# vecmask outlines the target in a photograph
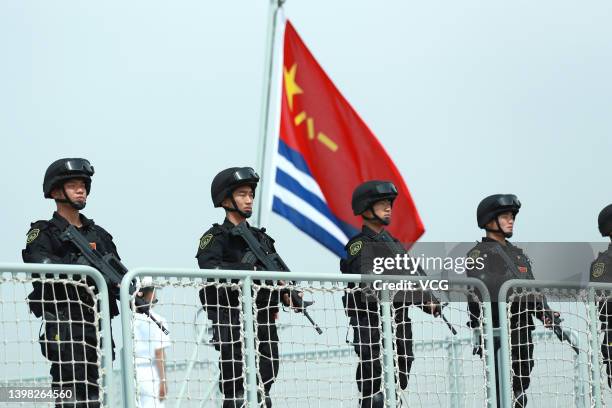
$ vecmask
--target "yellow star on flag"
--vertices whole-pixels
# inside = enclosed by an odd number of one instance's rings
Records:
[[[284,66],[284,77],[286,94],[290,110],[293,110],[293,98],[295,95],[302,94],[303,90],[299,87],[295,80],[297,65],[295,62],[288,71]]]

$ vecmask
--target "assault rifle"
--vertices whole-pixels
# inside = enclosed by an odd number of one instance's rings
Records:
[[[79,251],[88,264],[102,273],[106,280],[108,287],[118,296],[119,286],[123,277],[128,270],[115,255],[111,253],[104,255],[92,248],[88,240],[77,229],[74,225],[70,225],[60,234],[60,240],[67,242],[71,242]],[[135,296],[134,299],[136,307],[141,309],[165,334],[169,333],[162,323],[152,316],[145,300],[139,296]],[[136,291],[136,285],[131,281],[130,286],[129,293],[132,294]]]
[[[548,318],[552,323],[552,329],[556,336],[561,342],[566,341],[568,342],[577,355],[579,353],[579,349],[573,342],[571,338],[567,333],[565,329],[562,328],[561,324],[563,320],[562,318],[554,313],[550,307],[545,297],[543,295],[541,303],[539,301],[536,308],[543,313],[543,321]]]
[[[267,271],[278,271],[289,272],[290,270],[279,255],[276,253],[268,253],[270,248],[266,248],[253,234],[249,229],[245,221],[231,228],[231,234],[242,238],[245,242],[254,256],[263,266]],[[307,307],[311,306],[315,302],[309,301],[304,301],[295,290],[289,290],[290,294],[291,302],[296,312],[301,313],[309,320],[318,334],[322,334],[322,330],[314,321],[307,311]]]
[[[394,254],[401,254],[399,255],[407,254],[407,251],[400,243],[396,242],[386,230],[384,230],[373,238],[376,242],[380,242],[386,245],[389,250]],[[449,329],[455,336],[457,332],[453,325],[446,319],[442,312],[443,307],[447,305],[447,303],[440,303],[440,316],[446,324]],[[427,276],[420,266],[415,271],[421,276]]]
[[[548,318],[552,323],[552,329],[558,339],[562,342],[567,341],[575,352],[579,355],[579,350],[565,330],[561,326],[562,319],[554,313],[548,304],[546,298],[542,294],[542,301],[536,301],[536,309],[543,314],[542,319],[544,322]],[[516,277],[514,264],[507,253],[503,250],[499,244],[495,244],[490,247],[491,250],[502,258],[512,276]],[[534,279],[532,274],[529,278]]]

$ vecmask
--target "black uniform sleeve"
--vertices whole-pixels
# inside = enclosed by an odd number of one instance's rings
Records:
[[[591,263],[590,270],[590,282],[602,282],[606,283],[611,281],[611,276],[612,270],[610,270],[611,265],[604,258],[604,254],[601,252],[597,259]],[[612,302],[605,299],[600,300],[598,305],[599,313],[599,320],[605,323],[612,328]]]
[[[69,261],[54,254],[53,243],[47,222],[41,221],[42,222],[33,223],[27,235],[27,241],[25,249],[22,252],[22,259],[26,263],[65,264]],[[43,315],[45,302],[43,302],[44,298],[61,300],[65,300],[65,288],[60,284],[53,285],[52,283],[43,283],[39,281],[32,282],[33,290],[28,296],[28,305],[31,311],[37,318]],[[33,278],[39,278],[40,274],[32,274]],[[55,315],[57,312],[53,310],[48,310]]]
[[[38,222],[33,224],[27,235],[27,241],[25,249],[22,252],[22,258],[25,263],[48,263],[57,264],[68,263],[66,260],[54,254],[52,239],[46,222]]]
[[[365,249],[365,245],[369,245],[369,241],[360,236],[356,236],[345,246],[346,253],[346,257],[340,261],[340,268],[342,273],[353,274],[373,274],[373,266],[372,251]]]
[[[224,249],[227,245],[227,235],[219,228],[213,227],[201,237],[198,249],[196,256],[200,269],[216,269],[239,270],[252,270],[253,266],[246,263],[224,261]],[[206,285],[199,293],[200,300],[202,305],[207,311],[209,318],[214,320],[218,313],[217,306],[221,304],[226,304],[232,301],[230,298],[236,297],[225,288],[218,288],[213,285]]]
[[[604,283],[612,281],[612,277],[610,275],[612,272],[611,270],[608,270],[610,266],[605,261],[601,254],[596,260],[591,263],[590,270],[590,281],[593,282],[604,282]]]
[[[489,291],[491,296],[494,296],[491,292],[493,286],[495,286],[494,282],[498,281],[501,276],[500,268],[503,267],[503,261],[497,256],[487,252],[484,248],[478,245],[469,251],[467,257],[475,260],[472,266],[466,268],[467,277],[476,278],[482,281]],[[471,328],[476,328],[480,327],[481,309],[481,304],[483,301],[483,297],[480,291],[476,289],[474,294],[476,298],[468,298],[468,310],[470,320],[468,324]],[[482,263],[475,261],[481,257]],[[477,267],[482,264],[484,266],[480,269]]]
[[[347,286],[351,291],[345,293],[343,297],[343,302],[347,315],[352,318],[368,317],[371,312],[376,313],[378,309],[378,304],[374,297],[365,295],[369,290],[369,285],[363,283],[359,285],[353,282],[349,282]],[[346,257],[340,261],[340,269],[343,274],[368,274],[372,273],[373,266],[372,262],[365,254],[364,246],[368,242],[359,236],[352,239],[346,246]]]
[[[351,256],[347,254],[347,259],[341,259],[340,264],[340,269],[343,274],[361,274],[361,270],[362,260],[361,256]]]

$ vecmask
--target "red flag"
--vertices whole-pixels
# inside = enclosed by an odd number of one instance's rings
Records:
[[[293,155],[301,155],[313,179],[318,183],[328,208],[341,224],[347,224],[355,228],[361,228],[361,218],[353,215],[351,207],[351,198],[354,188],[361,183],[373,179],[392,181],[398,189],[399,195],[394,205],[393,222],[389,229],[394,236],[405,243],[413,243],[424,233],[424,227],[408,189],[399,171],[376,137],[331,81],[300,38],[291,23],[287,20],[284,41],[283,86],[281,109],[280,138],[283,145],[291,150]]]

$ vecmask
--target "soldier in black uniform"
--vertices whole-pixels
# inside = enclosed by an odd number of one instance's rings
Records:
[[[96,332],[94,302],[82,284],[32,282],[33,290],[28,297],[29,309],[38,317],[45,317],[45,332],[41,337],[41,348],[44,354],[51,362],[52,388],[59,390],[71,390],[73,397],[73,402],[57,401],[57,407],[96,407],[100,406],[98,385],[99,375],[98,358],[96,350],[98,343]],[[39,221],[32,223],[28,233],[26,248],[21,252],[25,263],[64,264],[84,264],[83,259],[78,249],[71,243],[60,240],[59,235],[70,225],[74,225],[91,243],[102,254],[112,253],[118,258],[117,251],[110,234],[80,213],[85,206],[91,187],[91,177],[95,172],[88,160],[77,158],[59,159],[51,164],[45,174],[43,185],[44,198],[55,199],[57,210],[49,221]],[[117,291],[109,287],[109,297],[111,318],[119,314],[115,295]],[[94,282],[88,277],[86,286],[94,286]],[[53,339],[61,339],[59,348],[54,344]]]
[[[606,367],[606,371],[608,376],[608,385],[612,388],[612,300],[600,301],[599,308],[600,320],[602,323],[602,329],[604,336],[601,349]],[[590,278],[592,282],[601,282],[612,283],[612,242],[606,251],[599,253],[598,257],[592,262],[590,270]],[[612,239],[612,203],[601,211],[598,218],[598,225],[600,233],[605,237]]]
[[[516,196],[511,194],[496,194],[485,198],[480,203],[477,210],[477,221],[479,227],[486,230],[486,235],[467,255],[474,260],[474,267],[468,269],[468,276],[480,279],[486,285],[492,300],[492,318],[494,328],[499,328],[499,313],[496,300],[501,286],[505,281],[512,279],[534,279],[530,261],[524,251],[510,243],[507,239],[512,237],[515,218],[521,206]],[[526,391],[530,383],[530,374],[534,365],[532,335],[534,328],[533,315],[544,321],[547,328],[553,322],[545,317],[540,302],[536,306],[526,298],[522,298],[512,303],[510,324],[511,328],[512,386],[514,394],[514,408],[525,407],[527,403]],[[481,327],[480,319],[481,313],[479,302],[469,302],[470,320],[469,325],[474,329]],[[498,352],[501,346],[500,339],[494,337],[495,359],[497,364]],[[482,355],[480,340],[474,349],[474,354]],[[499,373],[496,377],[498,405],[499,407]],[[478,258],[485,267],[478,269]]]
[[[200,268],[206,269],[255,270],[263,268],[258,262],[242,238],[231,234],[231,230],[234,226],[246,221],[251,216],[255,191],[259,177],[251,167],[233,167],[224,170],[217,174],[212,182],[211,193],[214,206],[225,208],[226,218],[222,224],[215,224],[201,237],[196,257]],[[240,336],[241,327],[240,314],[239,293],[229,288],[210,284],[200,291],[200,299],[213,325],[213,340],[215,347],[220,353],[219,367],[220,371],[219,387],[224,397],[223,408],[242,407],[245,401],[242,346]],[[279,365],[278,337],[275,319],[279,309],[280,293],[263,289],[258,291],[255,301],[258,310],[256,318],[257,322],[258,372],[258,381],[264,386],[266,407],[272,407],[269,392],[278,373]],[[264,228],[259,229],[248,225],[251,231],[270,253],[276,253],[273,239],[266,234]],[[282,303],[289,305],[288,297],[284,294]]]
[[[373,269],[372,257],[395,257],[398,252],[392,252],[380,238],[385,228],[391,221],[393,202],[398,195],[396,187],[391,182],[373,180],[361,184],[354,190],[352,198],[352,207],[354,214],[362,217],[363,221],[362,231],[351,239],[345,247],[347,257],[339,262],[342,273],[359,274],[371,274]],[[347,286],[353,290],[343,296],[344,306],[354,333],[353,342],[355,350],[360,360],[356,370],[356,379],[358,388],[361,393],[360,408],[384,408],[384,398],[381,388],[382,373],[381,354],[380,310],[378,301],[369,294],[368,288],[357,288],[353,282]],[[427,293],[415,294],[409,299],[396,295],[393,302],[396,328],[396,349],[400,388],[406,389],[410,371],[413,360],[411,320],[408,315],[408,305],[415,304],[427,312],[438,316],[441,310],[434,297]],[[398,246],[400,242],[391,237]]]

